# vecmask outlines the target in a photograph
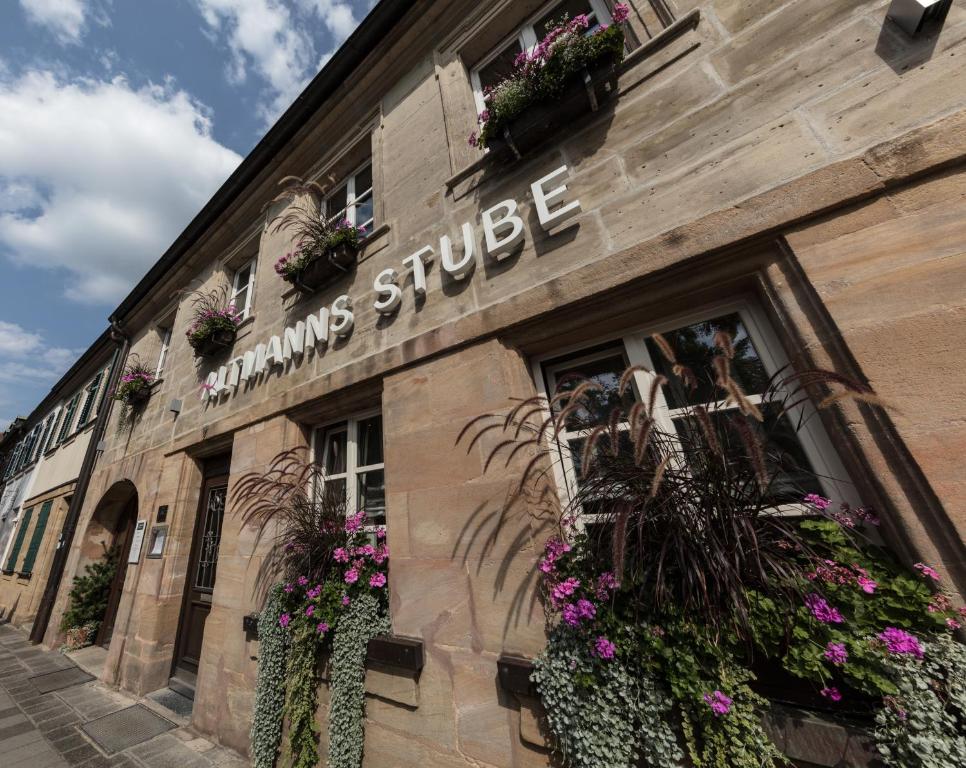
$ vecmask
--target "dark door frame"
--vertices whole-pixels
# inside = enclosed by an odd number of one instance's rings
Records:
[[[206,518],[209,497],[212,490],[221,487],[227,487],[230,481],[227,472],[228,462],[223,459],[207,462],[194,524],[188,568],[186,574],[171,670],[172,677],[180,670],[186,671],[193,676],[197,674],[197,661],[188,660],[185,665],[184,653],[192,629],[189,625],[191,613],[192,593],[196,591],[195,584],[202,545],[203,533]],[[202,590],[210,595],[214,593],[214,584],[210,590]],[[210,610],[210,602],[206,602]]]
[[[135,494],[125,503],[118,521],[118,528],[114,535],[113,547],[118,549],[117,555],[118,559],[115,575],[112,581],[104,617],[101,622],[94,643],[103,647],[109,647],[112,638],[127,571],[128,565],[128,557],[138,516],[138,500]]]

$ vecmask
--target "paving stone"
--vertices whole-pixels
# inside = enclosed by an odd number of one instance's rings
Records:
[[[89,746],[90,742],[75,730],[72,734],[52,742],[53,746],[58,752],[63,753],[69,752],[82,746]]]
[[[101,753],[94,747],[88,743],[84,743],[83,745],[69,751],[62,753],[64,759],[68,765],[74,766],[78,766],[94,757],[101,756]]]
[[[67,737],[78,733],[76,725],[68,725],[49,732],[45,734],[46,738],[53,743],[57,742]]]
[[[2,743],[4,739],[22,734],[34,730],[33,726],[30,722],[26,721],[25,722],[14,724],[1,729],[0,730],[0,743]]]
[[[63,715],[40,724],[36,727],[42,732],[46,734],[63,726],[82,722],[82,718],[72,712],[69,714]]]
[[[43,736],[39,731],[31,730],[21,734],[3,739],[0,743],[0,753],[30,744],[35,744],[43,741]]]

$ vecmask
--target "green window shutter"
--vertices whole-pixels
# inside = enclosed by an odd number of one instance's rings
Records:
[[[79,399],[82,394],[78,393],[70,400],[65,408],[65,414],[58,437],[58,443],[62,442],[70,433],[73,426],[74,417]]]
[[[13,547],[6,565],[6,570],[10,571],[14,570],[28,529],[31,521],[33,507],[24,512],[23,519],[17,532]]]
[[[24,573],[31,573],[44,535],[48,519],[52,506],[52,500],[47,500],[42,506],[29,544],[21,571]]]
[[[78,427],[86,425],[90,416],[100,388],[100,384],[102,377],[102,373],[98,373],[87,389],[87,395],[78,422]]]

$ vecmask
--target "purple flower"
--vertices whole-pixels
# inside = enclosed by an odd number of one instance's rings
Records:
[[[804,501],[822,511],[826,510],[830,506],[831,502],[829,499],[813,493],[804,497]]]
[[[333,550],[333,558],[336,562],[345,563],[349,562],[349,554],[344,548],[340,547]]]
[[[349,584],[353,584],[357,582],[359,577],[359,571],[355,568],[351,568],[344,573],[344,579],[345,583]]]
[[[318,634],[325,634],[329,629],[329,625],[324,622],[320,622],[316,627]]]
[[[833,664],[840,665],[845,664],[848,658],[848,654],[845,644],[842,643],[828,642],[823,655],[826,660]]]
[[[343,606],[347,606],[351,603],[350,599],[348,595],[343,595],[342,599],[341,601]]]
[[[914,568],[920,571],[923,576],[931,579],[937,582],[941,580],[938,572],[931,567],[920,562],[915,564]]]
[[[577,601],[576,607],[578,616],[581,619],[593,619],[596,615],[596,608],[593,603],[585,599],[581,599]]]
[[[870,578],[862,575],[857,577],[857,582],[864,593],[873,594],[877,587],[877,582]]]
[[[610,641],[604,636],[598,636],[595,643],[593,654],[599,658],[608,660],[613,659],[616,651],[616,645]]]
[[[625,22],[629,16],[630,10],[628,4],[621,2],[617,2],[614,7],[611,15],[614,22],[619,24]]]
[[[576,589],[580,587],[580,581],[573,577],[571,577],[553,587],[551,595],[552,603],[556,606],[574,593]]]
[[[306,617],[312,617],[315,611],[315,606],[310,604],[306,607],[305,612]]]
[[[362,526],[366,517],[366,512],[363,510],[354,515],[348,517],[345,524],[345,531],[348,533],[356,533]]]
[[[576,605],[569,603],[562,608],[562,618],[564,622],[573,627],[579,626],[580,622],[579,614]]]
[[[820,692],[822,696],[827,698],[834,702],[838,702],[842,700],[842,695],[840,691],[835,687],[825,687]]]
[[[304,586],[308,584],[308,579],[304,576],[300,576],[297,580],[298,585],[300,586]]]
[[[923,659],[923,650],[918,639],[912,634],[900,629],[892,627],[889,627],[877,636],[886,646],[887,650],[894,655],[912,655],[919,659]]]
[[[805,598],[805,603],[808,608],[816,619],[824,623],[837,624],[843,623],[844,619],[837,608],[830,606],[825,599],[814,593],[812,593]]]
[[[472,147],[477,147],[479,144],[479,140],[475,131],[470,134],[468,140],[468,144]]]
[[[376,588],[380,588],[386,585],[386,576],[383,572],[378,572],[373,574],[370,578],[369,583],[371,587]]]
[[[617,589],[619,585],[616,578],[612,572],[604,572],[597,579],[596,594],[597,600],[605,600],[609,597],[609,593]]]
[[[709,693],[703,695],[704,702],[709,705],[716,718],[726,714],[731,711],[732,699],[719,690]]]
[[[491,116],[489,110],[485,109],[479,114],[479,120],[481,123],[485,123],[489,121]]]
[[[294,590],[294,586],[290,583],[289,583],[285,585],[283,589],[285,593],[292,593]]]
[[[284,612],[279,619],[279,624],[282,628],[286,628],[290,625],[291,618],[290,614]]]

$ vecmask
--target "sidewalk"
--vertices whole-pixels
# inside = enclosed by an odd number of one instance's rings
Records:
[[[0,625],[0,767],[10,768],[246,768],[248,762],[237,754],[215,745],[191,731],[184,720],[153,703],[109,688],[93,679],[44,693],[37,689],[50,685],[30,678],[51,673],[63,672],[63,676],[51,676],[59,680],[82,676],[77,667],[60,653],[47,651],[28,642],[25,634],[11,627]],[[82,726],[109,715],[128,711],[143,715],[170,730],[109,754],[82,730]],[[139,738],[135,725],[126,725],[121,721],[120,736],[130,741]],[[151,717],[151,713],[160,714],[169,722]]]

